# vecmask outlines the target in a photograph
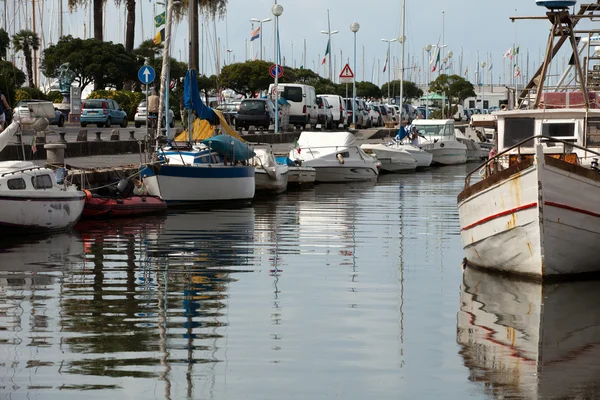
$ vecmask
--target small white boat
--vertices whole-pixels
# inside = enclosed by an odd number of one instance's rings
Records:
[[[316,171],[314,168],[302,165],[302,164],[292,160],[286,156],[275,157],[277,162],[288,166],[288,186],[298,186],[314,184],[316,176]]]
[[[360,148],[370,155],[374,155],[381,163],[381,171],[393,173],[396,172],[414,172],[417,167],[417,161],[401,146],[388,145],[380,143],[378,144],[362,144]]]
[[[455,129],[456,140],[463,144],[467,147],[467,162],[481,162],[487,158],[489,154],[489,147],[487,150],[483,148],[479,142],[473,139],[466,137],[459,129]]]
[[[86,196],[84,192],[78,190],[74,185],[70,185],[62,180],[58,183],[55,171],[49,168],[40,167],[29,161],[5,161],[0,163],[0,227],[4,228],[5,233],[13,232],[28,233],[40,231],[55,231],[69,228],[77,222],[82,213]],[[9,140],[20,128],[20,123],[15,120],[0,134],[0,151],[5,147]]]
[[[300,162],[302,166],[314,167],[316,171],[316,182],[353,182],[376,181],[378,174],[377,161],[363,151],[357,144],[354,135],[348,132],[302,132],[300,136],[296,147],[290,151],[289,158]]]
[[[413,127],[418,128],[419,136],[425,140],[420,142],[420,146],[426,151],[433,155],[432,163],[437,164],[446,165],[463,164],[467,162],[467,146],[457,140],[455,135],[454,120],[450,119],[445,120],[425,119],[413,120]]]
[[[289,166],[277,163],[273,154],[271,145],[255,144],[254,147],[255,156],[249,160],[250,165],[255,166],[255,178],[256,192],[262,192],[278,194],[283,192],[287,189],[289,173]]]

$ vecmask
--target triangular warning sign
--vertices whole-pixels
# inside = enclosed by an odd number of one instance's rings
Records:
[[[339,76],[341,78],[354,78],[354,75],[348,63],[347,63],[342,70]]]

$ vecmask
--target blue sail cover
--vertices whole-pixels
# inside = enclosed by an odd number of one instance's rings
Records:
[[[203,120],[207,120],[213,126],[215,123],[216,116],[212,108],[205,106],[201,99],[198,87],[196,71],[194,70],[187,70],[184,85],[184,104],[186,109],[191,109],[195,111],[198,118]]]
[[[229,135],[221,134],[202,141],[202,143],[226,158],[230,161],[233,160],[246,160],[255,156],[253,149],[243,142]]]

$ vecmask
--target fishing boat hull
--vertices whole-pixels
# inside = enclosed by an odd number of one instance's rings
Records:
[[[313,167],[296,166],[294,167],[289,167],[288,178],[288,185],[303,185],[314,184],[316,177],[316,171]]]
[[[125,198],[116,198],[97,196],[93,196],[90,192],[86,192],[86,197],[85,204],[83,209],[82,218],[103,218],[126,217],[132,217],[160,213],[166,211],[167,205],[160,197],[154,196],[133,196]]]
[[[541,147],[536,150],[536,155],[491,176],[465,189],[459,196],[459,213],[462,243],[469,263],[479,267],[505,273],[523,275],[539,279],[599,272],[600,268],[597,258],[597,245],[600,241],[600,204],[597,200],[600,196],[600,173],[545,155]]]
[[[463,164],[467,162],[467,146],[457,141],[439,141],[434,143],[427,143],[422,145],[424,150],[432,154],[432,164],[449,165]]]
[[[84,192],[74,191],[64,191],[60,192],[44,191],[43,195],[34,195],[30,193],[14,191],[10,193],[0,192],[0,226],[6,231],[25,233],[64,230],[72,227],[79,219],[83,210],[85,198]]]
[[[143,166],[139,171],[149,195],[161,197],[170,206],[176,206],[235,203],[249,203],[255,195],[255,167],[246,165],[227,166],[220,164],[168,165],[164,164],[157,166]]]
[[[287,166],[281,165],[270,171],[260,168],[256,168],[255,173],[255,177],[256,193],[262,193],[279,194],[285,192],[288,185],[288,175],[289,171]]]
[[[360,147],[368,154],[373,154],[381,163],[381,171],[390,173],[399,172],[412,172],[416,170],[417,166],[417,161],[406,151],[401,147],[388,146],[383,144],[364,144]]]

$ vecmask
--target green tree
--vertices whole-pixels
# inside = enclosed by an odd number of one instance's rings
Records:
[[[0,29],[0,59],[7,61],[7,51],[10,45],[10,38],[8,34],[4,29]]]
[[[370,82],[362,81],[364,82],[356,82],[356,93],[357,97],[372,98],[381,98],[382,94],[382,90],[376,85]],[[349,97],[353,97],[351,95],[352,90],[350,87],[349,93]]]
[[[243,63],[236,63],[223,67],[220,77],[221,86],[232,89],[237,93],[252,97],[255,91],[268,89],[269,85],[273,80],[270,76],[269,71],[271,63],[259,59],[254,61],[247,61]]]
[[[8,102],[13,106],[16,104],[15,99],[15,92],[16,88],[20,88],[26,81],[26,76],[24,72],[17,68],[9,61],[0,61],[0,90],[5,96]]]
[[[447,110],[451,110],[453,104],[456,105],[462,103],[466,98],[476,96],[472,83],[457,75],[449,75],[443,74],[430,83],[430,91],[438,94],[447,96],[450,100],[450,104]],[[454,99],[455,103],[451,103]],[[447,112],[445,109],[446,115],[447,117]]]
[[[423,94],[423,91],[413,82],[404,80],[406,81],[402,81],[403,85],[403,96],[405,102],[409,102],[412,100],[420,98]],[[395,80],[389,83],[392,94],[393,93],[399,94],[400,80]],[[388,87],[388,83],[386,83],[382,86],[381,91],[383,93],[387,93]]]
[[[33,76],[33,69],[32,50],[38,50],[40,46],[40,41],[38,35],[34,32],[30,30],[22,30],[13,35],[13,44],[16,51],[21,51],[24,55],[25,61],[29,84],[29,87],[35,87]]]
[[[142,65],[134,55],[126,51],[123,45],[110,42],[100,42],[95,39],[84,39],[74,38],[70,35],[64,37],[55,45],[50,46],[44,51],[41,66],[42,72],[49,77],[57,77],[59,66],[66,62],[70,62],[70,68],[75,74],[75,80],[83,90],[89,83],[94,83],[95,89],[103,89],[107,86],[111,86],[117,89],[122,89],[124,82],[129,79],[137,79],[137,71]]]

